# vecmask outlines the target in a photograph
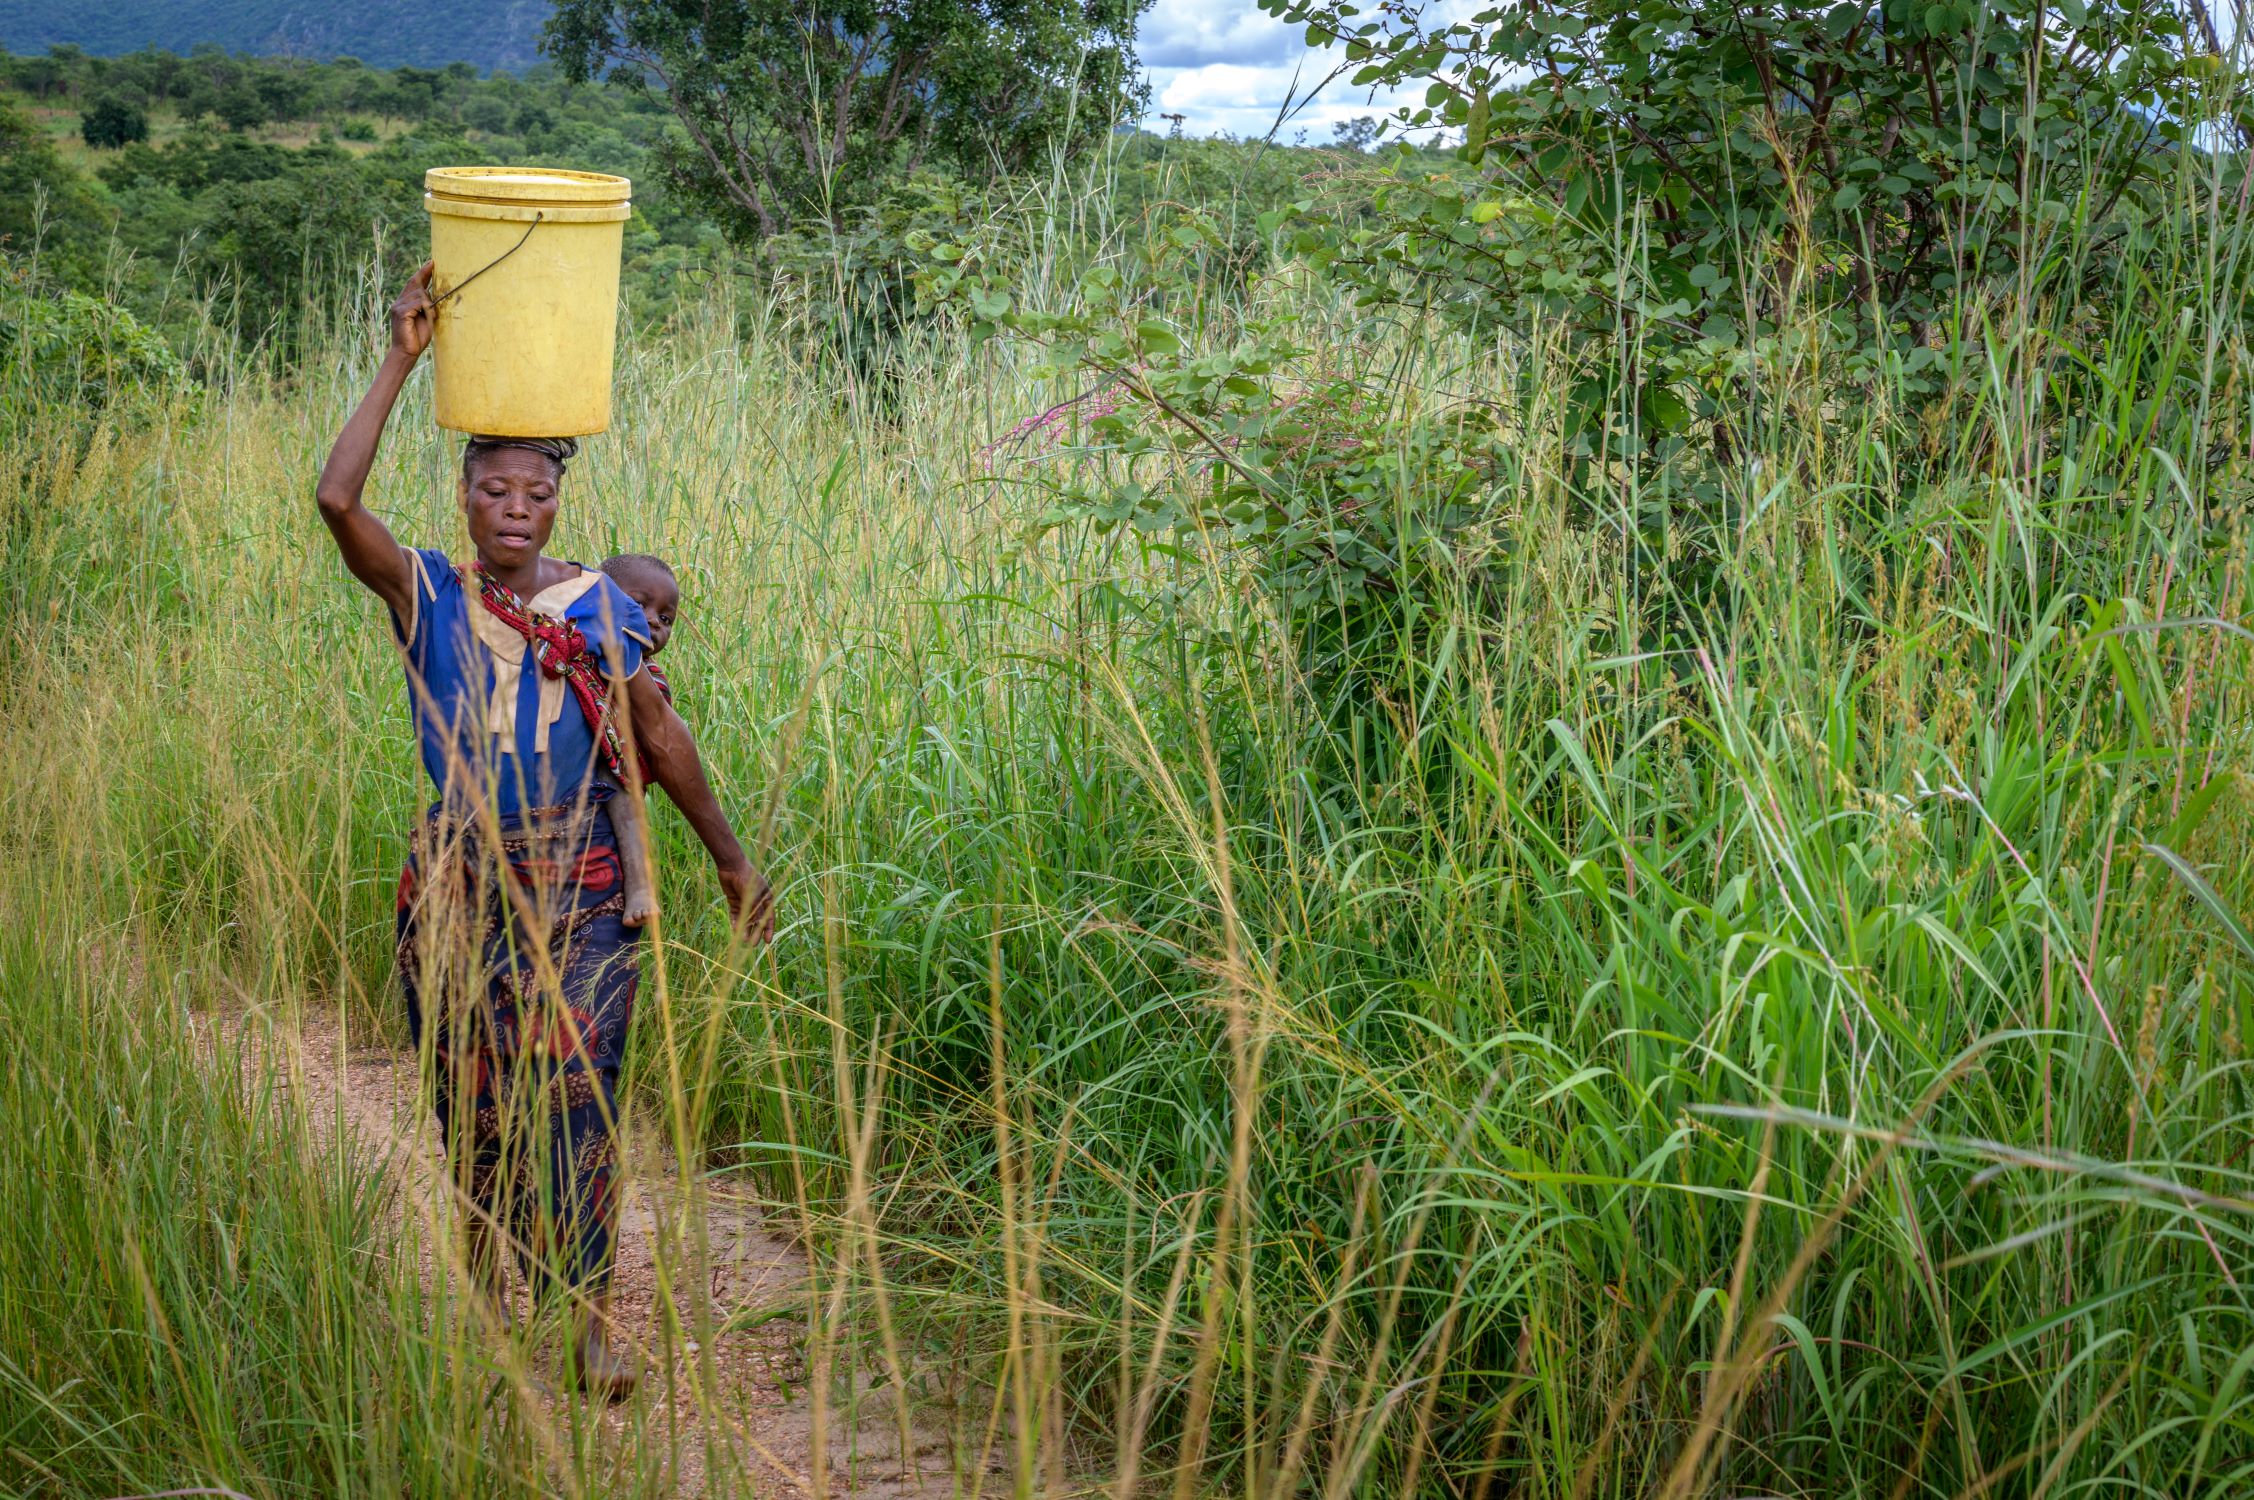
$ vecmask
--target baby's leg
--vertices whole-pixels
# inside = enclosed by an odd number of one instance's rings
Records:
[[[645,808],[629,791],[621,789],[607,804],[616,838],[618,854],[624,877],[624,910],[621,920],[627,927],[640,927],[657,914]]]

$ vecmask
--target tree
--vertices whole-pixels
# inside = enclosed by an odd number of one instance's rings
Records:
[[[461,114],[462,123],[469,128],[491,135],[501,135],[509,129],[511,114],[506,103],[496,98],[486,96],[472,99],[464,107]]]
[[[81,119],[81,135],[87,146],[102,149],[113,149],[148,139],[149,132],[146,114],[141,107],[111,94],[95,101]]]
[[[665,159],[670,177],[740,237],[770,236],[807,217],[839,222],[846,209],[871,200],[883,183],[935,161],[977,178],[1027,167],[1055,142],[1071,150],[1099,138],[1147,97],[1132,52],[1134,25],[1151,0],[846,0],[825,7],[808,0],[560,0],[547,24],[543,47],[575,82],[603,73],[631,87],[661,90],[687,136]]]
[[[61,159],[45,132],[6,96],[0,94],[0,248],[19,254],[38,245],[42,270],[80,279],[97,272],[105,229],[98,204],[86,181]]]
[[[303,72],[287,65],[268,64],[260,70],[252,85],[265,108],[267,118],[277,120],[294,120],[307,118],[307,107],[312,94],[312,82]]]
[[[386,111],[403,118],[424,119],[432,114],[445,91],[446,75],[439,71],[403,66],[393,70],[391,77],[394,86],[386,103]]]
[[[259,92],[247,82],[239,82],[221,91],[213,106],[213,112],[231,129],[238,132],[250,130],[266,122],[270,117],[268,104]]]
[[[1374,146],[1382,133],[1382,122],[1374,116],[1365,115],[1335,122],[1333,126],[1334,145],[1340,149],[1365,152]]]
[[[115,60],[108,82],[113,92],[151,102],[177,97],[185,90],[184,61],[173,53],[153,48],[145,48]]]
[[[2137,228],[2159,214],[2162,167],[2200,142],[2204,80],[2230,81],[2206,54],[2213,42],[2174,9],[2104,0],[1887,0],[1783,5],[1727,0],[1589,0],[1430,14],[1415,0],[1365,9],[1348,0],[1259,0],[1269,10],[1362,63],[1355,85],[1424,89],[1397,123],[1461,132],[1461,165],[1452,177],[1407,168],[1378,202],[1380,227],[1313,247],[1375,299],[1454,309],[1491,322],[1537,311],[1589,341],[1589,374],[1573,400],[1577,425],[1593,441],[1609,425],[1618,445],[1639,446],[1690,426],[1779,330],[1787,310],[1819,313],[1851,376],[1887,376],[1908,395],[1940,389],[1945,331],[1955,311],[2014,288],[2022,266],[2071,279],[2046,290],[2073,300],[2112,272],[2104,254],[2055,259],[2045,249],[2069,225],[2111,256],[2135,254]]]
[[[13,68],[14,82],[17,88],[35,97],[44,98],[68,91],[69,73],[55,55],[38,57],[26,57],[17,60]]]
[[[389,254],[381,273],[387,279],[403,278],[411,267],[409,237],[391,227],[420,220],[419,197],[411,183],[390,178],[339,157],[310,160],[305,152],[284,173],[259,179],[224,182],[214,187],[206,206],[206,220],[217,233],[198,248],[201,266],[232,280],[241,292],[240,311],[244,333],[254,336],[295,326],[287,315],[306,299],[333,294],[346,283],[339,273],[365,263],[380,242]]]
[[[67,178],[67,169],[46,137],[27,114],[4,96],[0,96],[0,243],[19,251],[35,239],[38,227],[35,208],[40,190]]]

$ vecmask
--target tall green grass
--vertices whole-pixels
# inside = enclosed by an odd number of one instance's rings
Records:
[[[143,800],[149,779],[183,771],[210,742],[151,745],[128,766],[118,747],[149,724],[133,683],[72,684],[67,649],[43,648],[22,665],[16,706],[37,716],[11,733],[11,749],[39,768],[11,790],[10,885],[0,901],[0,966],[10,1063],[0,1074],[0,1106],[8,1121],[0,1173],[0,1491],[12,1495],[119,1495],[215,1485],[257,1496],[636,1494],[635,1458],[595,1444],[591,1429],[541,1416],[527,1370],[477,1337],[443,1272],[446,1240],[407,1188],[406,1156],[382,1141],[353,1144],[335,1100],[302,1086],[289,1037],[308,991],[299,976],[258,969],[226,897],[187,889],[220,876],[206,861],[227,835],[171,820],[183,805]],[[150,597],[143,620],[169,613]]]
[[[660,815],[667,912],[637,1039],[637,1089],[689,1160],[758,1182],[805,1225],[817,1396],[916,1366],[967,1391],[1020,1486],[1290,1494],[2230,1495],[2253,1475],[2247,912],[2246,352],[2232,324],[2244,225],[2188,158],[2182,242],[2129,269],[2107,306],[1984,306],[1954,406],[1925,424],[1783,367],[1717,510],[1677,507],[1657,549],[1622,545],[1647,481],[1569,460],[1558,408],[1570,361],[1544,332],[1486,342],[1366,315],[1293,276],[1220,291],[1214,327],[1262,299],[1401,406],[1491,401],[1520,452],[1480,576],[1402,613],[1347,696],[1303,658],[1227,547],[1035,525],[1072,454],[995,458],[986,444],[1062,392],[1007,352],[913,332],[880,383],[806,343],[776,308],[723,301],[624,348],[617,423],[572,472],[558,551],[657,550],[686,580],[672,674],[727,800],[768,847],[785,921],[771,954],[730,953],[694,848]],[[402,1327],[398,1210],[331,1156],[288,1145],[256,1068],[200,1053],[181,1017],[315,1003],[394,1029],[389,898],[420,787],[388,636],[313,524],[309,476],[372,366],[379,288],[292,373],[244,362],[198,402],[96,411],[18,404],[0,460],[7,537],[8,1029],[40,1063],[10,1073],[0,1232],[0,1476],[73,1494],[193,1471],[287,1492],[309,1447],[360,1488],[446,1488],[464,1461],[509,1468],[521,1428],[477,1416],[479,1379]],[[460,548],[452,463],[416,386],[372,486],[403,539]],[[95,1291],[44,1296],[48,1246]],[[674,1337],[727,1317],[682,1294]],[[246,1242],[285,1280],[239,1279]]]

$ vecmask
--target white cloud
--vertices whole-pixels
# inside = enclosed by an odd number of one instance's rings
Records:
[[[1209,0],[1159,0],[1145,16],[1138,40],[1145,63],[1156,67],[1193,68],[1215,63],[1273,62],[1300,49],[1299,40],[1285,24],[1244,0],[1224,4]]]
[[[1362,115],[1385,115],[1408,95],[1353,87],[1348,76],[1336,78],[1302,103],[1344,61],[1340,50],[1308,48],[1300,31],[1259,10],[1252,0],[1157,0],[1139,28],[1138,47],[1153,89],[1151,129],[1165,131],[1173,124],[1156,116],[1181,113],[1184,134],[1264,136],[1274,127],[1281,141],[1290,142],[1303,130],[1310,142],[1328,141],[1333,123]],[[1279,128],[1276,115],[1289,98],[1297,107]]]

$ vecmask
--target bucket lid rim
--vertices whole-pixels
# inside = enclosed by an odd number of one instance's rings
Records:
[[[442,196],[457,196],[507,202],[609,204],[630,201],[631,179],[611,174],[556,168],[521,166],[474,166],[470,167],[434,167],[425,172],[425,191]]]

